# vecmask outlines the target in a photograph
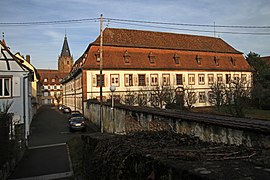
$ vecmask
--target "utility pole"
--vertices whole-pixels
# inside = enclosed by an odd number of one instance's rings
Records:
[[[101,13],[100,18],[100,76],[99,81],[100,79],[100,85],[99,83],[100,87],[100,130],[102,134],[103,132],[103,106],[102,108],[103,104],[103,99],[102,88],[103,84],[102,82],[104,81],[102,72],[103,60],[103,49],[102,51],[103,43],[103,31],[102,27],[103,21],[103,16]]]

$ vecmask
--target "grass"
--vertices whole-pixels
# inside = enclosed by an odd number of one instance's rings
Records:
[[[81,179],[83,176],[83,167],[82,163],[83,157],[83,141],[82,141],[80,136],[77,136],[71,139],[67,142],[69,147],[70,154],[72,163],[72,166],[74,174],[75,179]]]

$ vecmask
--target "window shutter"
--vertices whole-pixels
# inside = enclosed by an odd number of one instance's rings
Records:
[[[133,78],[134,86],[137,86],[138,84],[138,75],[136,74],[135,73],[133,77],[134,79]]]
[[[13,96],[20,96],[20,87],[21,89],[20,84],[20,77],[13,77],[13,86],[12,84],[13,88],[12,86],[13,90]],[[24,84],[27,85],[27,83]],[[24,86],[23,88],[25,88]]]

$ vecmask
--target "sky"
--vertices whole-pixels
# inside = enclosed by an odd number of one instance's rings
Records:
[[[57,69],[58,56],[60,55],[64,39],[66,33],[71,52],[75,61],[83,54],[89,44],[95,40],[99,35],[100,27],[98,20],[63,23],[51,23],[44,25],[37,24],[37,22],[47,22],[99,18],[102,13],[105,19],[102,27],[133,29],[163,32],[170,32],[182,34],[187,34],[217,37],[221,38],[236,49],[242,52],[245,57],[250,51],[257,53],[262,56],[270,56],[270,0],[175,0],[73,0],[1,0],[0,11],[0,32],[4,32],[4,38],[12,53],[20,52],[23,56],[29,54],[31,57],[31,63],[38,69]],[[122,22],[107,19],[115,19],[154,22],[170,23],[179,24],[174,26],[162,24],[153,24]],[[9,25],[5,23],[29,23],[33,23],[30,25]],[[184,24],[195,25],[211,25],[210,27],[200,26],[187,26]],[[235,26],[254,27],[258,28],[236,28]]]

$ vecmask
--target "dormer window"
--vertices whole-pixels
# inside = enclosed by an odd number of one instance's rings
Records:
[[[200,55],[196,55],[196,58],[195,58],[198,65],[201,65],[201,61],[202,57]]]
[[[100,51],[98,50],[95,54],[96,58],[96,62],[100,62]]]
[[[155,63],[155,56],[151,51],[148,56],[149,60],[151,64]]]
[[[230,60],[233,66],[236,66],[236,59],[232,57],[231,56]]]
[[[173,57],[173,58],[175,62],[175,64],[179,64],[180,63],[180,59],[179,55],[175,53]]]
[[[218,65],[219,67],[219,57],[217,56],[214,57],[214,61],[217,67]]]
[[[126,50],[123,57],[124,57],[124,62],[126,63],[130,63],[130,56],[127,50]]]

